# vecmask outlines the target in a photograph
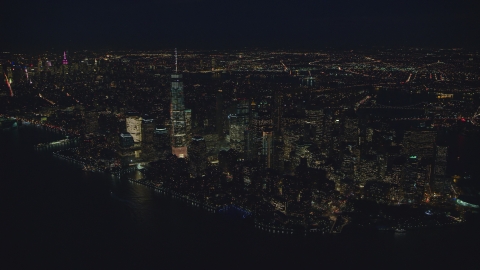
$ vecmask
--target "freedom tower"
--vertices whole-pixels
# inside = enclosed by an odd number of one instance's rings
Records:
[[[175,48],[175,73],[171,75],[171,102],[170,115],[172,127],[171,131],[172,147],[172,154],[173,154],[180,158],[187,158],[187,130],[188,130],[186,118],[186,112],[184,104],[183,83],[182,78],[182,74],[178,74],[177,50]]]

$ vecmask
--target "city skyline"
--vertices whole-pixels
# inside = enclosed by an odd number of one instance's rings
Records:
[[[470,268],[477,263],[480,229],[480,1],[348,0],[255,0],[235,1],[213,0],[87,0],[9,1],[0,4],[0,173],[4,264],[22,268],[115,268],[126,269],[177,268],[346,268]]]
[[[458,243],[478,243],[480,158],[480,52],[474,48],[406,48],[285,50],[253,49],[231,50],[97,50],[64,50],[35,53],[0,53],[0,70],[5,79],[0,88],[0,146],[6,162],[1,163],[6,196],[10,201],[6,219],[12,240],[6,241],[13,259],[22,254],[42,257],[34,263],[65,258],[83,261],[87,253],[121,264],[126,260],[137,263],[158,265],[158,260],[178,262],[192,257],[211,263],[213,257],[238,258],[251,262],[267,250],[280,261],[296,252],[300,257],[291,262],[348,258],[355,263],[409,265],[432,264],[424,258],[446,253],[452,261],[471,252],[470,245],[463,247]],[[453,255],[447,246],[458,245]],[[421,253],[412,248],[422,246]]]
[[[59,129],[73,137],[52,144],[79,144],[74,150],[56,152],[60,157],[81,160],[85,171],[121,172],[127,168],[146,169],[147,183],[194,196],[213,209],[220,206],[224,195],[216,199],[203,193],[209,187],[229,194],[258,219],[271,220],[273,212],[287,214],[284,226],[299,216],[311,218],[315,228],[325,215],[335,216],[337,209],[349,209],[342,196],[354,201],[365,197],[380,204],[437,206],[454,197],[458,203],[477,205],[471,191],[450,187],[453,180],[470,177],[459,162],[452,160],[448,131],[476,132],[480,110],[478,104],[477,82],[478,52],[459,49],[411,49],[297,52],[293,51],[185,51],[178,55],[176,50],[149,52],[63,52],[62,56],[49,53],[35,55],[3,53],[4,61],[2,67],[6,81],[2,100],[4,113]],[[259,206],[245,194],[263,197],[271,202]],[[337,205],[321,206],[326,194],[330,194]],[[39,144],[37,150],[51,145]],[[193,148],[191,157],[187,148]],[[316,211],[318,215],[308,216]]]

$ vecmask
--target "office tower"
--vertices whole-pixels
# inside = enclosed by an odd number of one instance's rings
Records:
[[[257,106],[256,102],[253,99],[250,105],[249,116],[249,123],[252,123],[252,121],[256,116],[257,118],[258,113]]]
[[[61,71],[63,72],[61,72],[63,76],[67,75],[69,70],[68,69],[68,61],[66,57],[66,52],[64,52],[64,54],[62,62]]]
[[[127,116],[126,119],[126,129],[128,133],[130,133],[133,138],[135,143],[138,143],[142,141],[142,118],[139,116],[131,115],[133,116]]]
[[[187,132],[185,112],[184,102],[183,85],[182,74],[178,74],[177,56],[177,52],[175,49],[175,73],[171,75],[171,101],[170,116],[172,125],[171,134],[172,144],[171,142],[172,150],[172,154],[173,154],[180,158],[184,158],[187,157]]]
[[[345,153],[344,153],[342,157],[342,161],[340,171],[345,175],[343,176],[347,177],[351,179],[354,179],[355,169],[355,156],[349,151]]]
[[[321,142],[323,133],[323,123],[324,119],[323,110],[318,108],[316,108],[313,106],[308,106],[310,107],[305,110],[306,116],[306,123],[310,124],[313,128],[313,140],[318,146]]]
[[[155,132],[155,127],[156,127],[154,119],[150,117],[146,116],[145,115],[142,119],[142,125],[141,129],[142,139],[142,144],[143,142],[148,143],[153,143],[154,139],[153,139]]]
[[[331,152],[333,150],[334,146],[334,135],[336,120],[337,120],[331,112],[327,114],[326,114],[324,118],[323,124],[322,139],[322,146],[326,148],[327,153]]]
[[[216,131],[218,135],[218,138],[220,141],[224,139],[224,134],[223,130],[224,126],[224,121],[223,116],[224,114],[223,109],[224,105],[223,96],[223,92],[222,90],[218,90],[216,94]]]
[[[305,120],[304,118],[299,116],[295,114],[284,114],[281,120],[281,132],[284,149],[283,150],[284,154],[282,160],[291,160],[292,155],[295,149],[295,145],[298,140],[303,136],[303,127]]]
[[[134,139],[132,135],[127,132],[125,133],[126,132],[119,134],[119,148],[117,148],[116,153],[119,157],[121,161],[122,165],[128,165],[133,163],[131,162],[137,162],[136,157],[137,159],[140,155],[140,151],[139,150],[135,145]],[[92,147],[87,148],[88,149]]]
[[[403,178],[402,185],[404,193],[404,199],[409,203],[419,202],[418,198],[420,190],[418,190],[417,183],[420,179],[420,175],[418,171],[420,168],[419,160],[416,156],[412,156],[407,159],[407,161],[404,166],[403,171]],[[423,193],[423,190],[420,191]]]
[[[216,68],[216,62],[215,58],[212,58],[211,61],[212,70],[215,70]]]
[[[230,148],[235,150],[242,154],[242,157],[245,152],[247,137],[248,122],[249,118],[248,113],[249,107],[248,100],[242,99],[238,101],[236,110],[236,114],[229,115],[229,120],[230,126],[229,124],[230,142]]]
[[[364,155],[361,159],[354,163],[354,180],[359,183],[362,188],[366,182],[371,181],[376,181],[380,178],[378,177],[379,173],[378,171],[379,167],[376,155]]]
[[[155,159],[154,142],[155,129],[156,125],[155,124],[154,119],[151,118],[147,116],[145,116],[142,120],[142,125],[141,129],[142,143],[141,148],[142,150],[141,155],[142,153],[142,158],[145,160],[151,161]]]
[[[38,74],[39,76],[42,71],[42,62],[41,58],[38,59],[37,68],[37,74],[38,72],[37,76]]]
[[[372,128],[367,128],[366,133],[366,141],[370,143],[373,141],[373,136],[374,132]]]
[[[387,168],[388,163],[387,161],[387,157],[384,155],[377,155],[378,168],[379,178],[381,181],[385,181],[385,179]]]
[[[273,139],[274,141],[273,134],[273,129],[271,128],[265,128],[262,134],[262,145],[261,158],[263,165],[267,168],[273,168],[273,158],[274,146]]]
[[[313,185],[315,181],[319,181],[320,179],[321,171],[313,169],[308,167],[308,163],[306,158],[300,158],[300,162],[298,166],[295,170],[295,176],[297,176],[299,186],[300,190],[299,197],[299,202],[301,206],[302,211],[304,215],[310,212],[312,199]]]
[[[8,80],[9,84],[13,84],[13,71],[12,67],[7,67],[7,71],[6,73]]]
[[[154,147],[156,154],[158,158],[163,159],[167,156],[167,154],[171,153],[170,140],[169,132],[168,132],[167,128],[163,127],[159,126],[161,127],[156,127],[154,133]]]
[[[344,123],[344,127],[343,132],[342,141],[349,144],[356,145],[358,142],[358,120],[354,118],[346,118]]]
[[[192,116],[191,109],[185,109],[185,118],[186,136],[186,141],[189,142],[192,140]]]
[[[448,185],[448,180],[446,176],[447,158],[448,150],[448,146],[442,146],[436,145],[436,152],[434,172],[434,181],[432,186],[433,192],[437,195],[444,195],[449,188]]]
[[[62,63],[64,65],[68,65],[68,61],[66,56],[66,52],[64,50],[64,53]]]
[[[265,101],[261,101],[257,103],[253,100],[250,106],[250,115],[248,132],[247,155],[247,159],[251,160],[258,161],[261,155],[262,151],[262,139],[264,130],[273,128],[273,121],[271,112],[269,110],[269,104]]]
[[[204,175],[207,165],[207,152],[206,143],[203,137],[199,136],[194,136],[191,141],[189,147],[190,170],[191,175],[194,177],[198,177]]]
[[[302,159],[305,159],[305,161],[308,165],[308,160],[311,160],[311,154],[309,149],[313,145],[309,142],[305,141],[301,139],[300,139],[294,143],[294,151],[292,157],[291,155],[292,169],[294,169],[301,164]]]
[[[434,131],[406,131],[404,136],[403,143],[403,154],[407,156],[407,157],[414,156],[418,157],[419,159],[433,157],[434,153],[435,140],[436,132]]]
[[[119,136],[119,143],[122,148],[126,148],[131,147],[134,145],[134,141],[132,135],[128,133],[121,133]]]
[[[283,95],[281,92],[277,91],[276,93],[275,91],[274,102],[274,115],[273,119],[274,125],[274,130],[276,134],[276,135],[280,134],[281,126],[281,121],[283,114]]]

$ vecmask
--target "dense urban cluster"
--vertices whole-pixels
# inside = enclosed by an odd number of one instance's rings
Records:
[[[258,49],[230,51],[157,51],[108,51],[46,52],[40,55],[15,54],[6,52],[0,54],[2,78],[0,108],[4,128],[12,118],[63,132],[68,136],[68,146],[55,155],[80,163],[85,170],[116,174],[136,170],[143,176],[136,181],[188,199],[193,203],[253,220],[258,228],[283,233],[293,231],[337,233],[347,226],[396,231],[462,223],[466,214],[480,207],[478,186],[472,184],[478,175],[475,164],[479,157],[474,151],[480,134],[480,52],[460,49],[384,48],[353,51],[328,50],[318,51],[273,51]]]

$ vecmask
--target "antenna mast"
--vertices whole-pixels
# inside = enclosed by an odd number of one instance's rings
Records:
[[[178,69],[177,54],[177,48],[175,48],[175,73],[178,73]]]

